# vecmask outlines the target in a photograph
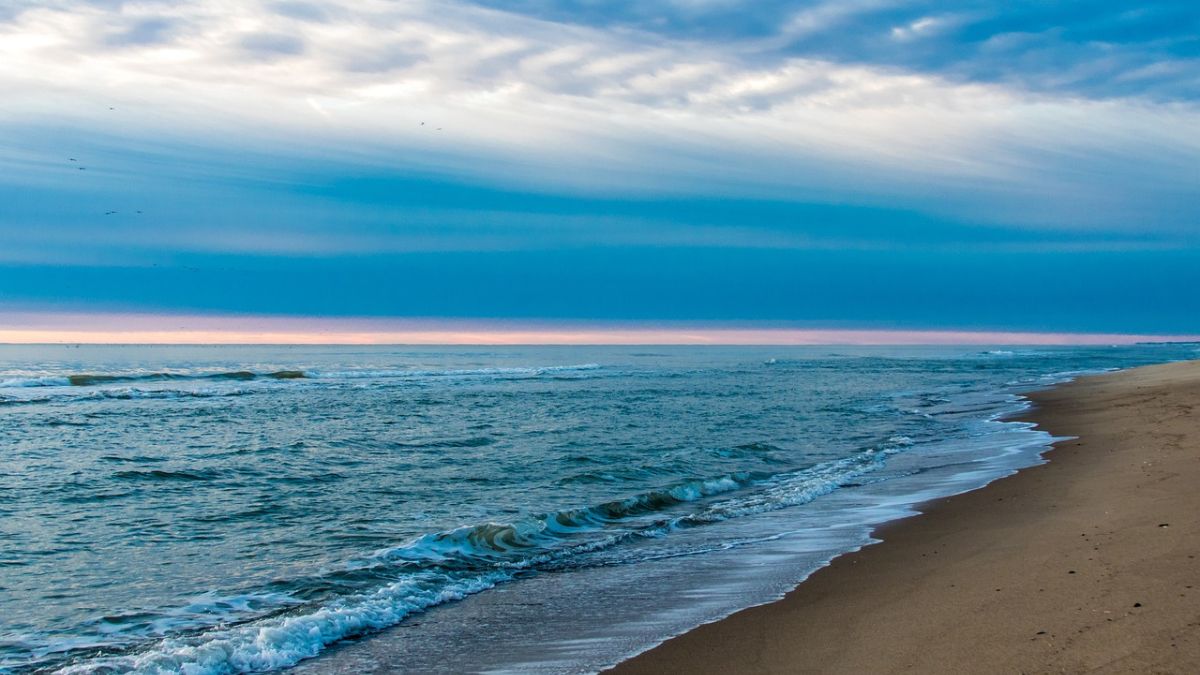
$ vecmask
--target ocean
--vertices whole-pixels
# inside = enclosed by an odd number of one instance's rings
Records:
[[[291,668],[308,673],[413,672],[593,673],[697,625],[779,597],[837,555],[870,543],[875,525],[911,515],[920,502],[976,488],[1040,460],[1052,437],[1024,423],[1004,420],[1025,407],[1020,394],[1083,374],[1200,356],[1195,344],[1076,348],[960,347],[482,347],[0,346],[0,672],[241,674]]]

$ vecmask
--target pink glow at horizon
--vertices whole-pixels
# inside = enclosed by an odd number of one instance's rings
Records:
[[[0,313],[0,343],[177,344],[314,344],[513,345],[521,344],[576,345],[690,344],[699,345],[811,345],[834,344],[857,345],[1006,345],[1100,345],[1155,341],[1197,341],[1200,336],[1180,335],[943,330],[920,330],[657,325],[645,324],[577,324],[556,322],[417,319],[345,319],[274,317],[185,316],[134,314]]]

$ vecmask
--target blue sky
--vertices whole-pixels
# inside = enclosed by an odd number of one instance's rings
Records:
[[[734,0],[439,2],[0,1],[0,313],[42,311],[754,323],[868,327],[1184,333],[1200,329],[1200,7],[1190,2],[742,2]]]

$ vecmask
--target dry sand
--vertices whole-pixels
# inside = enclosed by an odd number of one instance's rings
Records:
[[[676,638],[612,670],[620,675],[694,673],[1200,673],[1200,361],[1149,367],[1088,378],[1031,396],[1037,406],[1025,416],[1055,435],[1080,437],[1058,443],[1047,464],[1027,469],[980,490],[925,505],[923,515],[888,526],[877,534],[886,542],[840,558],[777,603],[749,609]]]

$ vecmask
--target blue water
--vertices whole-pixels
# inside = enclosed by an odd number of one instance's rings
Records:
[[[1195,344],[1099,348],[461,348],[0,346],[0,671],[237,673],[304,665],[305,670],[357,672],[371,666],[418,671],[590,672],[640,651],[684,629],[778,596],[834,555],[868,543],[871,525],[908,514],[917,501],[976,487],[1039,459],[1048,435],[999,417],[1022,408],[1019,393],[1083,373],[1198,356]]]

